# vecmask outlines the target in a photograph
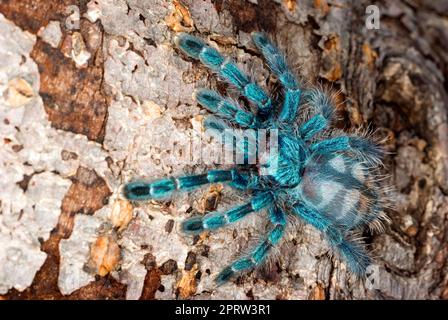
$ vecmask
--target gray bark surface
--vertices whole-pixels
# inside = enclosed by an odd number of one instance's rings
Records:
[[[7,298],[247,299],[448,299],[448,5],[447,1],[405,0],[387,1],[203,0],[99,0],[87,2],[66,1],[44,12],[27,14],[27,9],[7,1],[0,5],[0,51],[10,58],[0,69],[2,137],[10,141],[0,155],[4,162],[0,167],[1,176],[0,258],[6,262],[0,269],[0,294]],[[377,257],[378,277],[373,289],[352,277],[343,263],[329,255],[329,249],[322,236],[310,226],[302,226],[289,234],[270,265],[242,276],[221,287],[215,287],[212,278],[240,252],[244,252],[266,228],[263,215],[255,216],[227,229],[191,239],[178,232],[178,224],[193,213],[206,211],[203,202],[213,196],[219,210],[227,208],[247,197],[229,189],[203,188],[197,192],[178,196],[169,203],[131,204],[121,198],[120,189],[123,183],[138,177],[152,178],[204,171],[212,166],[200,163],[192,165],[180,163],[162,148],[172,140],[187,141],[201,129],[201,120],[207,113],[194,102],[191,93],[197,87],[210,87],[225,92],[226,88],[208,70],[173,47],[173,36],[180,31],[194,33],[234,58],[260,82],[273,90],[275,83],[250,40],[250,31],[265,31],[279,46],[304,83],[332,88],[337,94],[338,128],[351,129],[370,126],[387,139],[384,173],[390,176],[387,181],[395,188],[387,214],[391,221],[384,232],[376,235],[365,234],[369,246]],[[376,4],[380,10],[380,29],[366,29],[366,6]],[[65,26],[67,5],[78,5],[81,13],[79,30]],[[44,9],[46,1],[29,1]],[[207,141],[201,148],[213,148]]]

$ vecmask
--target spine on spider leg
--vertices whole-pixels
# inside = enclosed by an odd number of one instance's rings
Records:
[[[153,199],[163,199],[172,195],[174,191],[180,190],[183,191],[187,191],[205,184],[212,183],[226,182],[234,180],[237,174],[235,170],[212,170],[207,173],[198,175],[187,176],[176,178],[172,177],[158,180],[151,182],[137,181],[126,184],[124,188],[124,196],[128,199],[134,201],[141,201]]]
[[[285,89],[285,93],[284,102],[279,117],[279,121],[293,121],[298,109],[302,92],[295,77],[290,70],[282,53],[278,50],[276,46],[271,43],[267,36],[262,33],[254,32],[252,36],[254,42],[265,58],[271,70],[275,73]]]
[[[212,90],[204,89],[198,89],[194,94],[195,99],[203,106],[212,112],[217,113],[224,118],[234,121],[235,123],[244,127],[254,128],[258,126],[258,119],[252,113],[244,111],[238,104],[229,99],[224,98],[216,92]]]
[[[250,252],[250,254],[237,260],[227,267],[222,270],[215,279],[218,285],[225,283],[237,273],[249,269],[253,268],[259,265],[264,261],[268,254],[269,250],[279,243],[284,234],[286,222],[284,213],[276,207],[270,207],[269,214],[270,221],[273,225],[271,231],[266,235],[264,240]]]
[[[201,217],[194,217],[187,219],[182,223],[181,228],[183,232],[193,234],[198,234],[204,231],[216,229],[237,221],[243,218],[248,214],[258,211],[271,204],[273,200],[271,195],[267,193],[263,193],[256,196],[249,202],[243,205],[238,206],[224,212],[213,212]]]
[[[175,41],[176,45],[186,54],[191,57],[199,60],[205,65],[220,75],[224,79],[236,87],[252,102],[256,104],[260,112],[265,114],[269,112],[271,108],[271,100],[264,90],[256,84],[250,81],[249,77],[239,69],[237,65],[232,60],[224,58],[217,50],[208,46],[200,39],[194,36],[184,33],[180,33],[176,36]]]

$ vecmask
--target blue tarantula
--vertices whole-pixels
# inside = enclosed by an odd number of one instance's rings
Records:
[[[233,124],[243,128],[278,130],[278,151],[262,165],[237,165],[229,170],[211,170],[204,174],[165,178],[151,182],[137,181],[126,184],[124,188],[124,196],[131,201],[155,199],[165,199],[177,191],[186,191],[210,183],[228,183],[236,189],[251,191],[252,197],[250,201],[224,212],[212,212],[202,216],[195,216],[185,220],[180,227],[185,233],[198,234],[208,230],[214,230],[238,221],[251,213],[266,209],[271,228],[259,244],[220,272],[216,279],[221,284],[237,273],[259,266],[266,258],[271,248],[278,244],[285,232],[288,215],[295,216],[324,233],[330,245],[346,263],[354,274],[363,277],[371,261],[362,243],[356,235],[365,226],[379,226],[382,218],[382,199],[376,172],[384,151],[379,144],[362,134],[346,134],[329,129],[334,113],[330,98],[321,90],[302,88],[288,67],[284,57],[263,33],[252,33],[253,41],[266,60],[269,67],[283,87],[282,101],[275,101],[231,60],[222,56],[218,51],[192,35],[181,33],[176,36],[175,43],[185,54],[200,61],[237,89],[244,96],[258,108],[256,112],[249,111],[233,100],[208,89],[200,89],[195,94],[196,100],[203,106],[220,117],[208,117],[203,124],[207,127],[222,133]],[[243,151],[247,151],[248,143],[244,143]],[[267,170],[268,174],[261,174],[262,169]]]

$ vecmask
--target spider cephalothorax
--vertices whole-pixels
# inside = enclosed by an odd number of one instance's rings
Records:
[[[211,170],[204,174],[166,178],[150,182],[139,181],[128,183],[124,189],[125,196],[132,201],[167,198],[178,190],[187,190],[211,183],[229,183],[232,187],[252,192],[252,200],[224,212],[214,212],[201,216],[192,217],[182,222],[182,231],[197,234],[204,231],[216,229],[237,221],[249,214],[263,209],[267,210],[271,228],[260,243],[245,256],[241,257],[223,270],[217,277],[218,282],[224,282],[237,273],[260,265],[268,254],[270,249],[280,241],[285,231],[288,215],[295,216],[323,232],[334,250],[345,260],[352,272],[362,277],[371,261],[362,244],[354,235],[365,226],[377,225],[384,216],[381,210],[382,198],[375,172],[382,156],[382,149],[367,137],[357,134],[346,134],[329,129],[334,109],[328,96],[321,90],[302,88],[288,67],[283,56],[264,34],[254,32],[253,40],[283,87],[283,102],[273,101],[265,91],[238,68],[232,60],[226,59],[215,49],[210,47],[197,37],[182,33],[176,36],[176,44],[187,55],[199,60],[236,88],[252,103],[257,107],[257,112],[253,113],[240,106],[237,102],[208,89],[200,89],[194,94],[197,102],[220,117],[209,116],[205,121],[205,127],[224,134],[233,125],[248,129],[265,129],[277,131],[277,152],[266,151],[264,162],[255,166],[239,165],[229,170]],[[242,153],[249,153],[250,142],[244,141]]]

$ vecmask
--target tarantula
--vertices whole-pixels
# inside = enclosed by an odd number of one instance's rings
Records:
[[[124,188],[124,196],[131,201],[168,198],[176,191],[186,191],[209,183],[228,183],[236,189],[250,191],[252,195],[250,201],[224,212],[214,212],[201,216],[195,216],[183,221],[181,228],[185,233],[196,234],[219,228],[238,221],[251,213],[266,209],[271,228],[257,246],[222,270],[215,279],[221,284],[237,273],[259,266],[266,258],[271,248],[278,244],[285,232],[289,215],[295,216],[324,233],[329,244],[343,259],[354,274],[363,277],[371,261],[362,241],[355,235],[366,226],[379,226],[384,218],[382,192],[378,182],[377,170],[384,152],[382,147],[369,136],[357,133],[345,134],[329,127],[334,116],[334,109],[331,100],[323,90],[303,88],[288,67],[285,58],[263,33],[252,33],[252,39],[266,61],[268,66],[282,86],[282,99],[273,99],[231,60],[222,56],[219,52],[195,36],[180,32],[175,39],[176,46],[188,56],[197,59],[234,87],[256,107],[256,113],[240,106],[238,102],[211,90],[201,89],[195,92],[195,98],[200,104],[220,117],[209,116],[204,122],[205,127],[222,133],[233,125],[254,130],[265,129],[278,131],[278,151],[264,155],[267,159],[264,164],[248,165],[236,165],[230,170],[211,170],[204,174],[165,178],[151,182],[137,181],[126,184]],[[240,149],[248,154],[248,141]],[[225,141],[233,145],[233,138]]]

